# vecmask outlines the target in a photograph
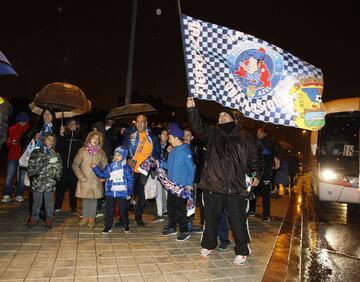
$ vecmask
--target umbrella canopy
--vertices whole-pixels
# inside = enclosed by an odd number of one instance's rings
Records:
[[[17,74],[8,60],[2,52],[0,50],[0,75],[16,75],[17,77]]]
[[[112,120],[122,119],[133,118],[140,114],[148,115],[157,114],[157,110],[151,105],[146,103],[144,104],[132,104],[126,105],[119,107],[113,108],[110,112],[106,117],[106,119],[114,119]]]
[[[79,109],[73,109],[75,110],[67,111],[55,111],[55,115],[57,119],[68,118],[74,117],[85,113],[89,110]],[[32,112],[40,116],[43,110],[41,107],[35,106],[37,105],[33,102],[29,104],[29,106]],[[89,100],[89,108],[91,108],[91,103]]]
[[[51,108],[55,110],[64,111],[71,111],[76,110],[89,111],[91,108],[91,104],[82,90],[78,87],[74,85],[68,83],[62,82],[55,82],[49,84],[45,86],[37,93],[35,98],[33,102],[36,106],[41,107],[47,107]]]

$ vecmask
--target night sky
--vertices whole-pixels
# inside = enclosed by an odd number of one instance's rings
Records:
[[[32,99],[43,86],[54,81],[66,81],[82,88],[97,109],[103,108],[108,110],[117,105],[119,100],[125,95],[125,86],[132,0],[96,1],[81,1],[77,0],[61,1],[24,1],[2,1],[0,24],[0,49],[8,58],[18,73],[19,77],[0,77],[0,94],[8,98],[23,96]],[[357,69],[360,64],[359,60],[357,38],[359,34],[356,24],[354,1],[345,0],[332,2],[328,1],[229,1],[181,0],[182,12],[190,16],[238,30],[255,36],[278,46],[323,70],[325,85],[323,101],[344,97],[355,97],[359,95]],[[187,89],[180,30],[176,4],[176,0],[138,0],[138,6],[133,83],[133,89],[141,95],[152,95],[160,98],[166,103],[180,107],[184,105],[187,95]],[[211,116],[219,107],[213,102],[200,102],[202,112]],[[156,9],[161,9],[161,15],[157,15]]]

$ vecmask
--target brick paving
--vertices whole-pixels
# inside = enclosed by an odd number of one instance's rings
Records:
[[[43,222],[31,229],[24,228],[24,224],[27,217],[27,202],[20,203],[14,202],[0,205],[0,281],[209,281],[261,281],[268,261],[273,249],[281,223],[281,219],[273,220],[269,223],[263,223],[260,218],[250,217],[249,223],[252,240],[251,248],[253,252],[244,266],[233,266],[234,255],[232,242],[228,251],[222,252],[215,250],[208,259],[200,258],[200,234],[192,234],[191,238],[184,242],[175,242],[175,236],[163,237],[160,234],[165,223],[152,223],[151,206],[147,209],[143,220],[147,223],[145,227],[137,227],[133,222],[130,226],[130,234],[125,234],[121,228],[115,227],[110,235],[102,235],[103,219],[97,219],[96,228],[78,227],[79,217],[65,213],[55,214],[54,227],[51,231],[45,231]]]

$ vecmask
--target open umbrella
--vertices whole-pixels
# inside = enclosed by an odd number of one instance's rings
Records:
[[[0,75],[16,75],[17,77],[17,74],[11,64],[2,52],[0,50]]]
[[[106,117],[106,119],[110,119],[114,120],[123,119],[133,118],[140,114],[149,115],[156,114],[157,110],[151,105],[146,103],[142,104],[138,103],[140,104],[130,104],[119,107],[113,108]]]
[[[34,113],[41,114],[42,108],[47,107],[52,109],[56,112],[56,116],[62,118],[67,117],[71,117],[82,114],[86,112],[91,110],[91,102],[87,98],[84,92],[78,87],[74,85],[68,83],[62,82],[55,82],[47,85],[42,88],[36,95],[35,99],[29,106]]]

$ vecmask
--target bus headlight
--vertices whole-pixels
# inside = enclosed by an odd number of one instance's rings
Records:
[[[322,171],[321,175],[324,180],[333,180],[337,179],[337,172],[336,174],[333,170],[329,169],[326,169]]]
[[[345,176],[339,173],[338,173],[331,169],[325,169],[321,171],[321,177],[324,181],[339,185],[350,186],[351,186],[351,184]]]

